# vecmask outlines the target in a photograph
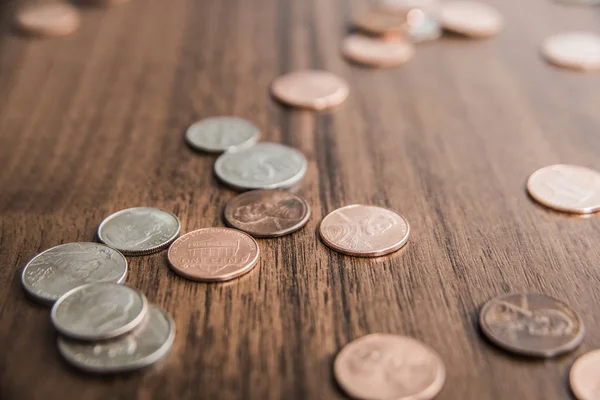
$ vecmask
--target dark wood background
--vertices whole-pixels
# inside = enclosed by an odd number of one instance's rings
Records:
[[[600,346],[600,217],[578,218],[552,212],[534,204],[524,192],[525,179],[537,168],[562,161],[600,169],[600,75],[565,72],[546,65],[539,55],[539,43],[552,33],[600,27],[600,11],[596,8],[565,7],[548,0],[489,0],[506,15],[506,31],[489,41],[472,41],[450,38],[418,46],[416,58],[403,68],[375,71],[346,63],[337,51],[352,15],[370,7],[366,0],[138,0],[114,9],[84,9],[82,27],[75,35],[63,39],[33,40],[14,35],[10,27],[17,0],[4,0],[0,6],[0,399],[344,399],[332,378],[332,359],[344,344],[367,333],[390,332],[413,336],[438,349],[448,369],[447,380],[439,400],[533,399],[549,400],[570,398],[566,377],[575,356]],[[82,374],[60,360],[47,308],[27,300],[20,285],[20,270],[36,253],[63,242],[95,240],[95,230],[105,215],[130,206],[157,206],[178,214],[183,232],[221,224],[222,205],[236,194],[218,183],[211,172],[216,157],[195,153],[182,141],[185,128],[196,119],[225,113],[248,118],[261,128],[264,139],[298,147],[309,159],[308,173],[298,191],[311,202],[313,215],[307,227],[294,235],[261,242],[261,264],[250,274],[226,284],[193,283],[169,272],[165,252],[131,259],[128,282],[174,316],[178,334],[170,356],[155,367],[136,374],[102,378]],[[534,291],[562,298],[581,313],[588,331],[581,349],[556,360],[538,361],[509,356],[484,341],[477,328],[477,309],[492,296],[511,291]],[[317,238],[317,225],[327,212],[352,202],[387,206],[402,212],[412,224],[412,237],[404,250],[380,259],[357,259],[329,251]],[[311,67],[330,70],[349,80],[352,93],[344,105],[327,114],[293,110],[275,104],[268,91],[271,80],[287,71]]]

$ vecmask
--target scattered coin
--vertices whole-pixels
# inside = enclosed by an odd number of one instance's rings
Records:
[[[409,30],[409,35],[413,42],[419,43],[436,40],[440,38],[442,34],[442,30],[439,22],[434,18],[427,16],[424,20],[419,23],[411,24]]]
[[[379,67],[389,67],[401,65],[413,58],[415,53],[414,46],[410,41],[401,38],[386,40],[379,39],[358,34],[352,34],[344,39],[342,47],[342,52],[345,57],[352,61],[363,64]]]
[[[240,194],[228,202],[224,211],[224,215],[226,223],[255,237],[262,238],[283,236],[301,229],[308,221],[310,217],[310,207],[305,199],[298,195],[291,192],[279,190],[256,190]]]
[[[389,334],[371,334],[353,341],[345,346],[336,357],[334,364],[334,373],[336,380],[342,389],[353,398],[368,400],[392,399],[397,400],[428,400],[434,398],[441,390],[445,381],[445,367],[439,355],[433,350],[419,341],[414,339],[402,336]]]
[[[545,40],[542,45],[542,55],[546,58],[548,62],[560,67],[583,71],[587,71],[600,70],[600,35],[584,32],[572,32],[555,35]]]
[[[215,152],[234,151],[254,145],[259,137],[259,130],[255,125],[245,119],[234,117],[214,117],[201,120],[190,126],[186,132],[186,141],[192,147],[198,150],[209,152]]]
[[[441,7],[440,20],[442,27],[449,31],[474,38],[486,38],[497,34],[502,30],[504,23],[503,17],[496,9],[489,5],[472,1],[454,1],[444,2]]]
[[[24,33],[35,36],[46,37],[53,37],[69,35],[77,30],[80,24],[80,17],[76,8],[66,3],[38,3],[27,6],[18,12],[16,16],[16,25],[18,29]]]
[[[405,245],[409,237],[410,229],[408,222],[404,217],[394,211],[379,207],[364,205],[349,205],[336,210],[325,217],[320,226],[320,235],[324,243],[329,247],[341,253],[356,256],[372,257],[385,255],[398,250]]]
[[[333,107],[339,105],[348,97],[349,91],[349,86],[345,80],[330,72],[317,70],[306,70],[293,72],[286,74],[275,79],[271,88],[273,96],[283,103],[293,106],[317,110],[321,110]]]
[[[367,34],[382,37],[398,37],[403,35],[406,29],[407,21],[406,13],[395,13],[387,11],[383,9],[375,9],[356,16],[353,21],[353,25],[358,29]]]
[[[201,281],[225,281],[233,279],[249,272],[257,263],[260,251],[257,243],[252,237],[243,232],[228,228],[203,228],[186,234],[175,241],[168,251],[168,260],[172,270],[184,278]]]
[[[571,390],[578,400],[595,400],[600,399],[600,349],[598,349],[587,353],[579,357],[572,366],[570,372],[570,382]]]
[[[115,339],[98,342],[84,342],[71,340],[61,336],[57,341],[59,352],[68,362],[81,369],[96,373],[110,373],[132,371],[151,365],[166,355],[172,346],[175,338],[175,325],[169,314],[156,306],[150,305],[147,315],[138,328],[130,333]]]
[[[231,187],[242,190],[288,188],[300,182],[306,173],[307,165],[306,159],[302,153],[291,147],[275,143],[263,142],[236,152],[226,152],[219,157],[215,164],[215,173],[220,180]]]
[[[544,295],[514,293],[499,296],[487,302],[480,311],[480,325],[483,332],[493,343],[506,350],[522,355],[550,358],[573,350],[582,342],[584,335],[584,327],[580,316],[571,308],[563,302]]]
[[[582,214],[591,213],[600,210],[600,173],[594,170],[579,166],[559,164],[545,167],[534,172],[529,178],[527,184],[527,189],[532,198],[543,205],[559,211]]]
[[[98,229],[97,235],[100,240],[107,245],[120,251],[124,254],[132,256],[151,254],[167,248],[180,233],[180,222],[174,214],[157,208],[137,207],[123,210],[115,213],[103,220]]]
[[[124,256],[118,251],[101,244],[81,242],[83,243],[67,243],[49,249],[37,255],[24,267],[21,278],[23,286],[27,293],[35,299],[44,303],[52,303],[69,291],[75,288],[86,284],[104,282],[120,283],[125,280],[127,273],[127,262]]]

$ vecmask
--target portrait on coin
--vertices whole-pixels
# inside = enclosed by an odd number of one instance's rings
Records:
[[[165,222],[149,211],[141,210],[126,212],[118,216],[118,225],[110,226],[106,227],[105,236],[110,242],[129,247],[137,247],[143,245],[156,239],[164,233]]]
[[[377,237],[381,235],[398,223],[392,216],[387,215],[380,213],[374,213],[370,212],[359,219],[355,220],[348,217],[341,211],[337,214],[341,217],[342,221],[328,225],[325,229],[329,238],[336,243],[350,249],[369,248],[374,247],[370,240],[377,240]]]
[[[295,221],[301,219],[303,216],[304,205],[300,200],[293,198],[288,198],[277,201],[266,201],[259,199],[251,203],[241,205],[234,210],[233,215],[235,219],[241,222],[246,223],[272,222],[278,226],[283,222],[288,221]]]
[[[75,314],[79,316],[79,325],[88,327],[89,326],[102,330],[128,323],[130,319],[129,313],[135,303],[135,298],[130,292],[122,292],[100,291],[91,296],[84,296],[77,306],[82,312]]]

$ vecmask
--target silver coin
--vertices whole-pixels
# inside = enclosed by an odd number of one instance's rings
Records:
[[[410,26],[409,30],[409,34],[412,40],[417,43],[420,43],[439,39],[442,33],[442,29],[440,23],[434,18],[430,16],[426,16],[421,23]]]
[[[195,149],[208,152],[219,152],[239,150],[254,145],[257,141],[260,135],[257,126],[246,120],[241,118],[224,116],[204,119],[193,124],[187,129],[185,137],[188,144]]]
[[[164,249],[177,238],[180,231],[180,222],[174,214],[157,208],[141,207],[136,207],[117,212],[104,219],[100,225],[97,234],[100,240],[107,245],[120,251],[124,254],[132,256],[150,254]]]
[[[46,303],[52,303],[69,291],[75,288],[86,284],[103,282],[120,283],[125,280],[127,273],[127,262],[125,258],[120,252],[102,244],[81,242],[63,244],[49,249],[37,255],[24,267],[21,278],[23,286],[27,293],[37,300]]]
[[[71,340],[61,336],[57,341],[59,352],[68,362],[79,368],[90,372],[101,373],[110,373],[132,371],[151,365],[166,355],[172,346],[175,338],[175,326],[174,322],[168,313],[154,305],[150,305],[147,316],[137,329],[128,334],[112,340],[97,342],[83,342]]]
[[[138,291],[128,286],[109,283],[98,283],[81,286],[68,292],[55,303],[51,311],[51,320],[56,329],[62,334],[74,339],[85,340],[98,340],[114,338],[130,331],[140,324],[146,314],[148,307],[146,297]]]
[[[287,146],[275,143],[267,143],[263,142],[244,150],[233,152],[226,152],[218,158],[215,164],[215,172],[218,178],[228,185],[241,190],[260,189],[271,189],[291,187],[297,183],[304,177],[307,167],[307,161],[303,154],[297,150]]]

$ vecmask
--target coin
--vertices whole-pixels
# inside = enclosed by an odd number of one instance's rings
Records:
[[[600,173],[594,170],[579,166],[559,164],[544,167],[534,172],[529,178],[527,182],[527,189],[532,198],[538,202],[546,206],[559,211],[582,214],[591,213],[600,210]]]
[[[384,11],[391,12],[402,13],[406,13],[416,9],[421,10],[427,13],[436,13],[439,9],[439,0],[381,0],[378,5],[377,8]]]
[[[215,173],[220,180],[233,188],[242,190],[257,189],[271,189],[291,187],[301,181],[307,170],[307,161],[303,154],[297,150],[287,146],[275,143],[263,142],[251,147],[235,152],[226,152],[217,159],[215,165]]]
[[[375,9],[356,16],[353,21],[353,25],[358,29],[367,34],[378,36],[395,37],[400,36],[405,32],[407,23],[406,13],[392,13],[382,9]]]
[[[98,229],[97,235],[100,241],[113,248],[120,250],[123,254],[132,256],[150,254],[166,248],[178,235],[180,231],[180,222],[174,214],[157,208],[141,207],[135,207],[116,212],[103,220]]]
[[[550,358],[573,350],[582,342],[584,334],[584,327],[581,318],[574,310],[564,303],[548,296],[537,294],[530,294],[514,293],[499,296],[487,302],[480,311],[480,325],[483,332],[495,345],[514,353],[530,356]]]
[[[298,195],[287,191],[277,190],[256,190],[241,194],[229,201],[224,209],[224,216],[227,224],[258,238],[275,237],[283,236],[301,229],[308,221],[310,217],[310,207],[305,199]]]
[[[385,255],[398,250],[405,245],[409,237],[410,229],[408,222],[403,216],[391,210],[374,206],[362,205],[349,205],[333,211],[322,220],[320,227],[320,235],[324,243],[334,250],[348,255],[372,257]]]
[[[409,29],[409,35],[413,42],[420,43],[428,41],[436,40],[440,38],[442,33],[441,27],[438,21],[434,18],[427,16],[420,23],[411,25]]]
[[[255,125],[245,119],[234,117],[224,117],[218,117],[206,118],[195,123],[188,128],[186,132],[186,141],[192,147],[198,150],[209,152],[216,152],[233,151],[254,145],[259,137],[259,130]]]
[[[570,382],[571,390],[578,400],[595,400],[600,399],[600,349],[598,349],[587,353],[579,357],[572,366],[570,372]]]
[[[321,110],[333,107],[339,105],[348,97],[349,91],[349,86],[345,80],[330,72],[318,70],[306,70],[302,71],[291,72],[277,78],[273,81],[271,89],[273,96],[281,102],[289,105],[299,107],[317,110]]]
[[[474,38],[486,38],[497,34],[502,30],[504,23],[502,15],[494,8],[487,4],[470,1],[452,1],[442,3],[440,17],[440,21],[443,28],[449,31]]]
[[[353,34],[346,37],[343,42],[342,50],[343,55],[350,60],[359,63],[379,67],[389,67],[401,65],[413,58],[415,53],[414,46],[410,41],[401,38],[386,40],[379,39],[358,34]]]
[[[259,248],[257,242],[250,236],[245,233],[235,229],[214,227],[200,229],[187,233],[174,242],[168,252],[168,259],[171,269],[176,273],[185,278],[201,281],[225,281],[233,279],[247,273],[254,268],[259,258]]]
[[[545,40],[542,45],[542,55],[551,63],[557,66],[582,71],[587,71],[600,70],[600,35],[586,32],[570,32],[556,35]]]
[[[96,283],[78,287],[68,292],[59,299],[54,305],[51,312],[51,320],[56,329],[64,335],[74,339],[85,340],[97,340],[114,338],[130,331],[140,324],[147,311],[147,301],[144,295],[136,290],[125,285],[109,283]]]
[[[147,315],[138,328],[130,333],[112,340],[97,342],[84,342],[71,340],[61,336],[57,341],[59,352],[68,362],[81,369],[96,373],[110,373],[132,371],[151,365],[166,355],[172,346],[175,338],[175,326],[174,322],[168,313],[154,305],[150,305]]]
[[[80,17],[76,8],[66,3],[37,3],[25,7],[16,14],[16,27],[25,34],[44,37],[67,36],[77,30],[80,24]]]
[[[86,284],[104,282],[120,283],[125,280],[127,273],[127,262],[124,256],[119,252],[102,244],[81,242],[63,244],[49,249],[37,255],[24,267],[21,278],[23,286],[27,293],[35,299],[44,303],[52,303],[69,291],[75,288]]]
[[[337,356],[334,363],[334,373],[336,380],[342,389],[353,398],[368,400],[392,399],[397,400],[426,400],[434,398],[441,390],[445,381],[445,367],[439,355],[433,350],[419,341],[408,337],[389,334],[371,334],[355,340],[344,347]]]

